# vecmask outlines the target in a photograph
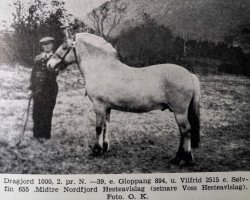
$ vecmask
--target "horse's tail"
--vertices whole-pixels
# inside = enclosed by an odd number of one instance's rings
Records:
[[[200,83],[197,76],[193,74],[192,75],[192,76],[194,84],[195,91],[194,89],[194,94],[190,103],[188,110],[188,118],[191,128],[191,147],[194,148],[198,148],[200,143],[200,95],[201,97],[200,88]]]

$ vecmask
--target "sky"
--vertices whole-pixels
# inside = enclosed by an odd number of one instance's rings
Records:
[[[65,4],[65,7],[68,11],[70,13],[77,17],[81,18],[94,8],[97,7],[106,1],[108,0],[64,0]],[[4,20],[8,22],[9,21],[13,18],[12,17],[11,13],[13,12],[13,8],[12,8],[8,5],[11,4],[16,0],[0,0],[0,28],[1,30],[4,24],[3,22]],[[24,5],[28,5],[29,2],[33,2],[36,0],[20,0],[22,1]],[[47,1],[51,1],[49,0],[44,0]]]

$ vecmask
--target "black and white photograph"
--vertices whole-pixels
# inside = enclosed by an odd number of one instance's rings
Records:
[[[0,174],[131,174],[217,172],[250,171],[249,99],[250,69],[250,4],[247,0],[93,0],[1,0],[0,5],[0,154]]]

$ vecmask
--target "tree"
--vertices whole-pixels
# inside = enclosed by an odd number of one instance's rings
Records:
[[[75,35],[75,33],[83,32],[94,33],[94,31],[86,25],[83,21],[78,18],[74,18],[73,21],[72,21],[69,23],[67,28],[70,33],[70,35]]]
[[[104,3],[99,7],[95,9],[94,9],[88,14],[88,18],[92,21],[94,29],[97,35],[101,36],[102,37],[107,40],[111,39],[110,38],[110,34],[114,29],[120,22],[123,16],[127,9],[128,5],[129,4],[123,3],[121,3],[120,0],[114,0],[112,1],[108,1]]]
[[[128,29],[122,31],[120,35],[116,37],[113,42],[117,48],[122,60],[127,64],[133,66],[140,67],[145,66],[162,63],[172,62],[176,59],[175,42],[174,37],[172,32],[169,28],[159,24],[146,13],[142,14],[143,23],[136,27],[132,27]]]
[[[15,9],[12,14],[13,18],[12,22],[10,26],[13,31],[8,34],[5,38],[8,45],[13,51],[12,61],[27,65],[32,65],[34,57],[40,50],[38,42],[42,37],[46,36],[50,36],[55,38],[56,42],[55,49],[62,41],[64,36],[63,32],[63,28],[65,21],[69,20],[70,16],[64,8],[64,2],[62,1],[53,0],[49,2],[40,0],[36,0],[32,3],[29,4],[27,10],[21,0],[16,0],[12,5]]]

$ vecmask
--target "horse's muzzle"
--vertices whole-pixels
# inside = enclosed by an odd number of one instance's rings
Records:
[[[50,71],[54,71],[54,69],[50,63],[47,63],[47,69]]]

